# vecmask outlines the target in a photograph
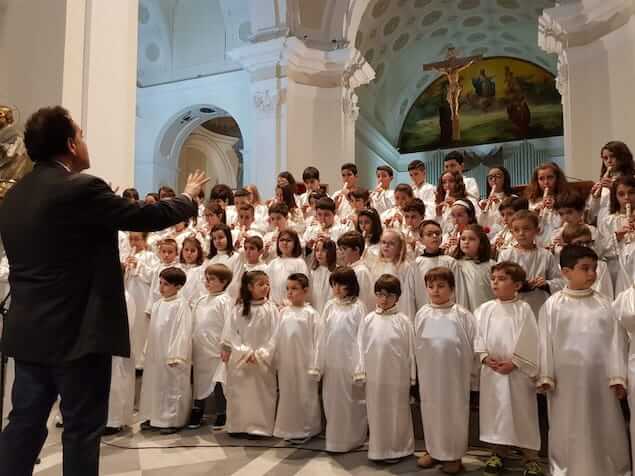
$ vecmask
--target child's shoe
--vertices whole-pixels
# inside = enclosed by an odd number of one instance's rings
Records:
[[[438,464],[439,462],[440,461],[434,459],[427,451],[424,451],[422,455],[418,457],[417,462],[418,466],[425,468],[430,468]]]
[[[526,463],[524,466],[523,476],[544,476],[544,471],[540,464],[534,461],[533,461]]]
[[[483,476],[497,476],[502,474],[504,467],[502,461],[500,457],[496,455],[492,455],[488,460],[485,465],[484,471],[483,472]]]
[[[464,470],[461,460],[456,460],[454,461],[449,461],[443,462],[441,469],[442,472],[448,474],[457,474]]]

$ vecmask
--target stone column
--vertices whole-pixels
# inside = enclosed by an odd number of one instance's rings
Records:
[[[92,165],[89,172],[102,177],[116,185],[126,187],[134,185],[134,141],[136,86],[137,21],[138,0],[115,0],[104,2],[97,0],[7,0],[1,41],[8,45],[3,63],[7,87],[0,100],[16,106],[19,110],[21,124],[40,107],[60,104],[67,108],[84,130],[91,156]]]

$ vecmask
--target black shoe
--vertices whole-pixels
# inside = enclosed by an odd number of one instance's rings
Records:
[[[150,420],[146,420],[140,424],[140,428],[142,432],[145,432],[156,431],[156,428],[151,425]]]
[[[219,414],[221,415],[217,415],[215,421],[213,425],[213,428],[219,429],[224,427],[226,424],[226,415],[224,414]]]
[[[123,428],[121,427],[106,427],[103,433],[103,436],[111,436],[119,433],[122,432]]]
[[[191,412],[190,419],[187,426],[188,429],[197,429],[201,427],[201,425],[203,414],[202,410],[198,408],[193,408]]]
[[[135,369],[135,376],[138,377],[139,377],[143,376],[143,369],[139,368],[137,369]]]
[[[160,435],[169,435],[177,433],[179,430],[178,428],[174,427],[168,427],[166,428],[161,428],[159,431]]]

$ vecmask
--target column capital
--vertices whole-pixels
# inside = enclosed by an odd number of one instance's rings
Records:
[[[545,10],[539,19],[539,46],[549,53],[559,54],[565,48],[584,46],[597,40],[626,24],[635,12],[635,3],[631,0],[581,0],[574,3],[567,3]]]
[[[279,37],[270,40],[257,42],[228,51],[227,54],[231,59],[239,64],[249,73],[253,80],[257,80],[268,79],[281,76],[281,68],[284,62],[284,55],[286,39]]]
[[[350,47],[327,51],[310,48],[297,38],[288,38],[285,52],[288,77],[298,83],[320,87],[337,87],[342,86],[354,89],[371,81],[375,76],[374,70],[357,49]]]

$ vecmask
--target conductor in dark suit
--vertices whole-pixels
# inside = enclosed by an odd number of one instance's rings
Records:
[[[201,173],[191,175],[182,195],[151,205],[133,203],[115,194],[103,180],[81,172],[90,166],[89,155],[82,131],[62,107],[39,109],[25,124],[25,143],[30,157],[35,163],[35,168],[10,190],[0,208],[0,233],[10,265],[11,307],[5,323],[2,344],[4,352],[15,360],[15,379],[12,395],[12,410],[7,428],[0,435],[0,476],[29,476],[47,436],[47,420],[51,409],[59,394],[64,425],[62,438],[64,476],[98,476],[100,439],[107,420],[112,355],[128,357],[130,353],[128,324],[118,246],[118,230],[155,232],[197,215],[197,204],[193,201],[207,180]]]

